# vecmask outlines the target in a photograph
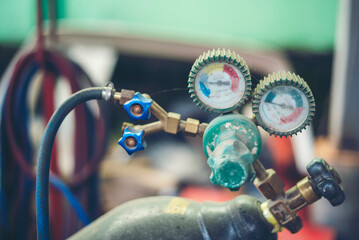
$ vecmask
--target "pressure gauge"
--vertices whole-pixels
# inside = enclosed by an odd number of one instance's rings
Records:
[[[254,91],[253,104],[253,111],[256,120],[259,125],[268,132],[277,136],[286,136],[295,134],[303,129],[312,122],[315,112],[315,102],[311,90],[305,81],[297,75],[290,73],[281,72],[279,73],[274,73],[261,80]]]
[[[251,79],[248,67],[245,61],[237,54],[228,50],[221,49],[209,51],[201,55],[194,63],[190,72],[188,83],[189,92],[195,103],[202,109],[206,111],[221,113],[229,112],[240,108],[246,101],[250,95],[251,89]]]

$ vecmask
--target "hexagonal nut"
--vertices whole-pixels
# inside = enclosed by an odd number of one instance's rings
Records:
[[[200,122],[198,122],[200,121],[195,119],[189,118],[187,118],[185,126],[185,132],[191,134],[195,134],[193,135],[197,134]]]
[[[133,90],[130,90],[122,89],[121,92],[120,104],[122,105],[126,103],[128,101],[132,99],[135,93]]]
[[[167,118],[165,126],[165,132],[173,134],[177,134],[180,121],[181,117],[181,115],[177,113],[169,112],[167,116]]]
[[[276,173],[273,169],[267,169],[266,171],[268,175],[267,178],[261,181],[257,178],[254,180],[254,184],[262,194],[264,196],[268,199],[273,199],[283,192],[284,188],[284,184],[283,182]]]

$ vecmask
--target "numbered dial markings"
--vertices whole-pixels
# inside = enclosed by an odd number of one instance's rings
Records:
[[[223,62],[219,62],[215,63],[212,63],[200,69],[196,76],[195,83],[195,88],[196,94],[201,101],[208,106],[215,109],[227,109],[232,107],[238,103],[244,95],[245,89],[245,79],[242,73],[235,67],[231,64]]]
[[[296,129],[302,125],[308,117],[309,111],[309,103],[307,98],[304,93],[297,88],[290,86],[278,86],[273,88],[263,95],[260,101],[259,108],[259,114],[264,124],[269,128],[275,131],[284,133],[292,131]]]
[[[247,101],[251,94],[251,80],[249,68],[243,58],[229,50],[221,49],[213,50],[204,53],[198,57],[192,67],[189,75],[188,84],[189,92],[193,100],[200,109],[206,111],[220,113],[225,113],[240,109]]]

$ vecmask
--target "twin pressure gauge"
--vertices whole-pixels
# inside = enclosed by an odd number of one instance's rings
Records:
[[[206,111],[221,113],[226,113],[240,108],[247,100],[251,93],[251,79],[248,67],[245,61],[237,54],[228,50],[212,50],[203,54],[197,59],[193,65],[189,76],[188,85],[191,96],[198,106]]]
[[[226,113],[238,110],[245,104],[252,94],[253,100],[252,107],[256,122],[266,131],[277,136],[290,136],[300,131],[310,124],[314,116],[315,110],[315,105],[314,98],[310,89],[305,81],[295,74],[282,72],[271,74],[261,80],[253,92],[251,90],[251,77],[249,69],[245,61],[237,54],[229,50],[221,50],[219,49],[206,52],[199,57],[193,65],[189,75],[188,84],[189,92],[194,101],[202,110],[219,113]]]
[[[312,122],[315,112],[315,105],[314,98],[310,89],[306,82],[296,74],[280,72],[281,73],[273,73],[262,79],[255,89],[253,95],[253,111],[256,121],[263,129],[276,136],[286,136],[295,134],[303,129]]]

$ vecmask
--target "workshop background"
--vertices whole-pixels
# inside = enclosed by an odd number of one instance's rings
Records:
[[[337,239],[344,240],[357,239],[359,217],[358,162],[359,152],[358,69],[359,57],[359,0],[319,0],[315,1],[257,0],[184,0],[180,1],[162,0],[102,0],[43,0],[39,6],[35,0],[0,0],[0,85],[1,122],[0,195],[0,239],[36,239],[35,219],[34,177],[39,145],[46,123],[54,111],[70,94],[88,86],[102,86],[112,81],[117,89],[128,89],[147,93],[166,110],[180,113],[183,118],[191,117],[207,123],[217,115],[199,111],[188,96],[187,85],[188,74],[195,59],[209,49],[224,48],[234,50],[246,60],[251,71],[254,85],[267,74],[281,70],[295,72],[308,82],[316,101],[316,115],[311,127],[292,138],[276,138],[263,131],[264,145],[260,158],[267,167],[273,167],[290,187],[306,174],[305,165],[316,156],[322,157],[336,168],[343,179],[346,201],[341,206],[333,208],[325,201],[319,201],[301,213],[304,223],[303,230],[292,236],[287,230],[279,234],[279,239]],[[116,144],[120,137],[122,123],[129,120],[125,111],[119,106],[88,104],[69,116],[61,128],[51,166],[50,211],[52,239],[64,239],[115,206],[132,199],[157,195],[177,195],[202,201],[207,200],[223,201],[233,198],[239,194],[213,185],[208,178],[210,174],[202,148],[201,139],[181,135],[175,136],[163,133],[147,137],[147,149],[130,156]],[[259,194],[248,182],[240,194],[247,193],[260,198]],[[42,49],[45,55],[37,54],[37,49]],[[19,61],[27,65],[21,68]],[[44,66],[50,70],[44,74]]]

